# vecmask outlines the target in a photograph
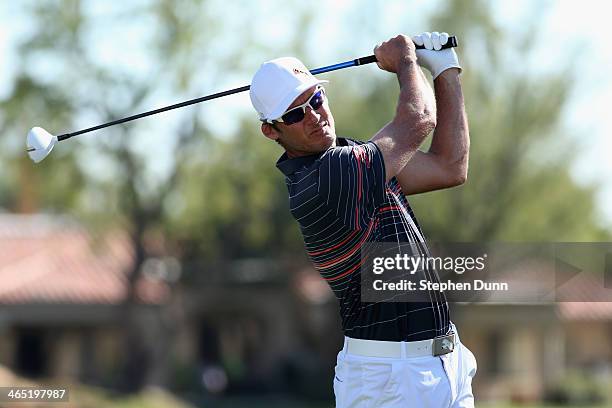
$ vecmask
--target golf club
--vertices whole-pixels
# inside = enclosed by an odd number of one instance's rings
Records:
[[[65,140],[75,136],[90,132],[111,126],[131,121],[156,114],[202,102],[238,93],[246,91],[250,89],[249,85],[197,98],[149,111],[119,119],[92,127],[77,131],[54,136],[41,127],[34,127],[28,132],[27,139],[27,151],[30,158],[36,163],[38,163],[48,156],[57,142]],[[375,55],[371,55],[340,63],[311,70],[310,72],[314,75],[355,66],[369,64],[377,61]],[[456,36],[450,36],[446,44],[442,46],[442,49],[457,47],[458,44]],[[417,50],[425,47],[416,45]]]

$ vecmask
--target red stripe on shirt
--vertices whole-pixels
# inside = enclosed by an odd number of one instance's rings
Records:
[[[398,206],[387,206],[385,207],[381,207],[379,210],[379,212],[384,212],[394,210],[400,210],[402,209]]]
[[[308,251],[306,252],[311,256],[316,256],[334,250],[343,245],[355,236],[358,231],[354,230],[348,237],[338,244],[332,247],[322,250],[316,252],[312,252]]]
[[[331,278],[323,278],[328,282],[332,282],[342,278],[358,269],[363,263],[363,260],[361,260],[361,262],[352,268],[345,272],[335,277]]]
[[[317,270],[326,269],[339,263],[345,260],[354,254],[369,237],[370,234],[374,228],[378,221],[377,219],[373,219],[369,226],[367,231],[364,234],[361,240],[346,253],[342,255],[337,258],[330,260],[324,263],[318,264],[313,260],[317,269]]]

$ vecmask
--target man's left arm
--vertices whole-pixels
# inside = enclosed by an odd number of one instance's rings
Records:
[[[427,152],[418,151],[397,176],[399,182],[405,195],[421,193],[456,186],[464,183],[467,177],[469,152],[469,132],[458,68],[452,68],[444,71],[434,80],[437,118],[431,145]]]
[[[415,44],[424,46],[423,50],[417,50],[417,62],[431,72],[434,82],[436,107],[431,110],[436,110],[436,125],[433,135],[431,146],[427,152],[417,151],[411,159],[396,177],[406,195],[421,193],[456,186],[464,183],[467,177],[469,149],[469,132],[462,91],[459,76],[461,70],[456,53],[453,49],[440,49],[448,41],[448,34],[435,32],[431,34],[427,32],[412,38]],[[426,83],[426,79],[422,75],[422,80]]]

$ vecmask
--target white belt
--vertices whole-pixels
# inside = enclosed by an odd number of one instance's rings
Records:
[[[426,340],[406,342],[383,341],[356,339],[345,336],[345,349],[347,353],[356,355],[372,357],[403,358],[407,358],[431,356],[438,356],[452,352],[459,341],[458,337],[452,332],[449,334]]]

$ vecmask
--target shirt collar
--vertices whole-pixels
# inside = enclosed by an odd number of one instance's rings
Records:
[[[302,156],[290,159],[286,152],[277,160],[276,166],[285,176],[289,176],[294,173],[302,167],[307,166],[311,164],[323,154],[324,152],[317,153],[312,155]],[[339,146],[349,146],[348,140],[344,138],[338,137],[336,145]]]

